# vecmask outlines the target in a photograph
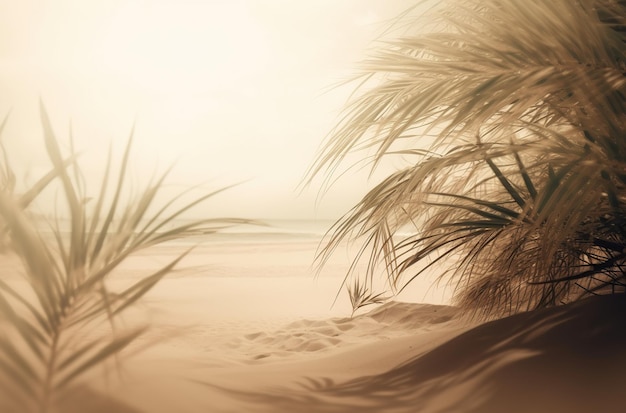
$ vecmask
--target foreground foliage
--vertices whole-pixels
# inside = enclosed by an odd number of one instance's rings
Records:
[[[26,215],[23,197],[19,198],[6,188],[0,192],[0,214],[8,229],[13,250],[23,265],[24,279],[0,277],[0,410],[10,412],[46,412],[54,410],[71,391],[73,384],[94,368],[115,357],[144,331],[145,327],[121,328],[119,318],[164,277],[184,257],[185,253],[154,273],[137,279],[125,287],[112,288],[110,282],[117,267],[136,251],[168,241],[199,234],[208,234],[230,225],[247,222],[236,219],[206,219],[182,224],[175,220],[191,208],[203,202],[219,191],[180,203],[184,193],[167,201],[164,205],[154,205],[167,173],[136,193],[125,187],[130,156],[131,137],[118,169],[117,181],[112,184],[112,162],[110,154],[99,192],[93,199],[88,198],[81,169],[73,153],[65,161],[46,113],[42,106],[42,123],[47,151],[53,166],[52,179],[59,184],[71,218],[69,234],[62,229],[58,218],[49,223],[51,235]]]
[[[387,157],[401,158],[407,165],[384,179],[332,228],[330,239],[319,257],[323,263],[344,239],[363,240],[362,256],[370,261],[362,282],[371,283],[372,275],[381,267],[388,276],[388,284],[395,293],[403,290],[412,279],[433,270],[456,289],[458,303],[487,314],[504,314],[563,303],[591,294],[625,291],[626,241],[626,3],[618,0],[443,0],[439,2],[422,2],[395,24],[399,38],[389,42],[364,63],[359,91],[312,169],[311,176],[336,169],[349,152],[357,151],[370,158],[374,169]]]

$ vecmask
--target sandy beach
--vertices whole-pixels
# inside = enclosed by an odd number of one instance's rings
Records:
[[[626,384],[625,323],[626,300],[622,296],[598,297],[567,306],[533,312],[485,323],[470,319],[449,305],[395,301],[360,311],[351,319],[349,305],[342,293],[335,306],[330,307],[343,274],[311,276],[309,261],[317,241],[205,244],[197,249],[179,269],[154,288],[137,307],[124,318],[124,327],[149,324],[149,330],[121,354],[118,363],[108,363],[81,383],[61,405],[64,412],[344,412],[564,412],[621,412],[621,395]],[[117,282],[123,283],[167,259],[184,246],[165,246],[147,251],[129,260],[119,272]],[[231,261],[233,256],[255,250],[244,260]]]
[[[626,413],[626,0],[180,0],[40,1],[0,1],[0,413]]]

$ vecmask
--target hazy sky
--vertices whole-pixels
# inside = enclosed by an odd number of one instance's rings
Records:
[[[246,181],[208,204],[212,213],[267,218],[335,218],[348,209],[366,190],[365,175],[346,177],[315,207],[316,186],[299,195],[296,188],[351,90],[351,86],[329,91],[329,87],[355,73],[356,63],[385,26],[379,23],[396,15],[412,3],[404,0],[0,0],[0,116],[12,111],[3,138],[9,148],[15,168],[26,172],[30,180],[47,169],[38,114],[39,96],[47,106],[56,132],[64,140],[68,135],[70,122],[88,177],[102,171],[109,141],[120,153],[134,121],[136,125],[136,141],[133,152],[133,175],[139,182],[176,161],[171,181],[182,186],[204,183],[210,188]]]

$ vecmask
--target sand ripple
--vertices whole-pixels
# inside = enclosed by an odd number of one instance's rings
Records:
[[[302,353],[318,353],[343,347],[415,334],[418,331],[429,331],[434,326],[454,322],[458,309],[448,306],[390,302],[366,314],[350,318],[337,318],[322,320],[300,320],[287,324],[282,328],[271,331],[256,331],[231,340],[225,345],[237,350],[233,356],[243,362],[250,363],[266,362],[292,356],[302,357]]]

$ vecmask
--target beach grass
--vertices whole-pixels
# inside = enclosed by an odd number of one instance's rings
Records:
[[[377,304],[382,304],[387,300],[383,292],[377,293],[373,293],[368,285],[362,282],[360,278],[355,278],[354,282],[346,286],[352,308],[351,317],[354,317],[355,313],[361,308]]]

